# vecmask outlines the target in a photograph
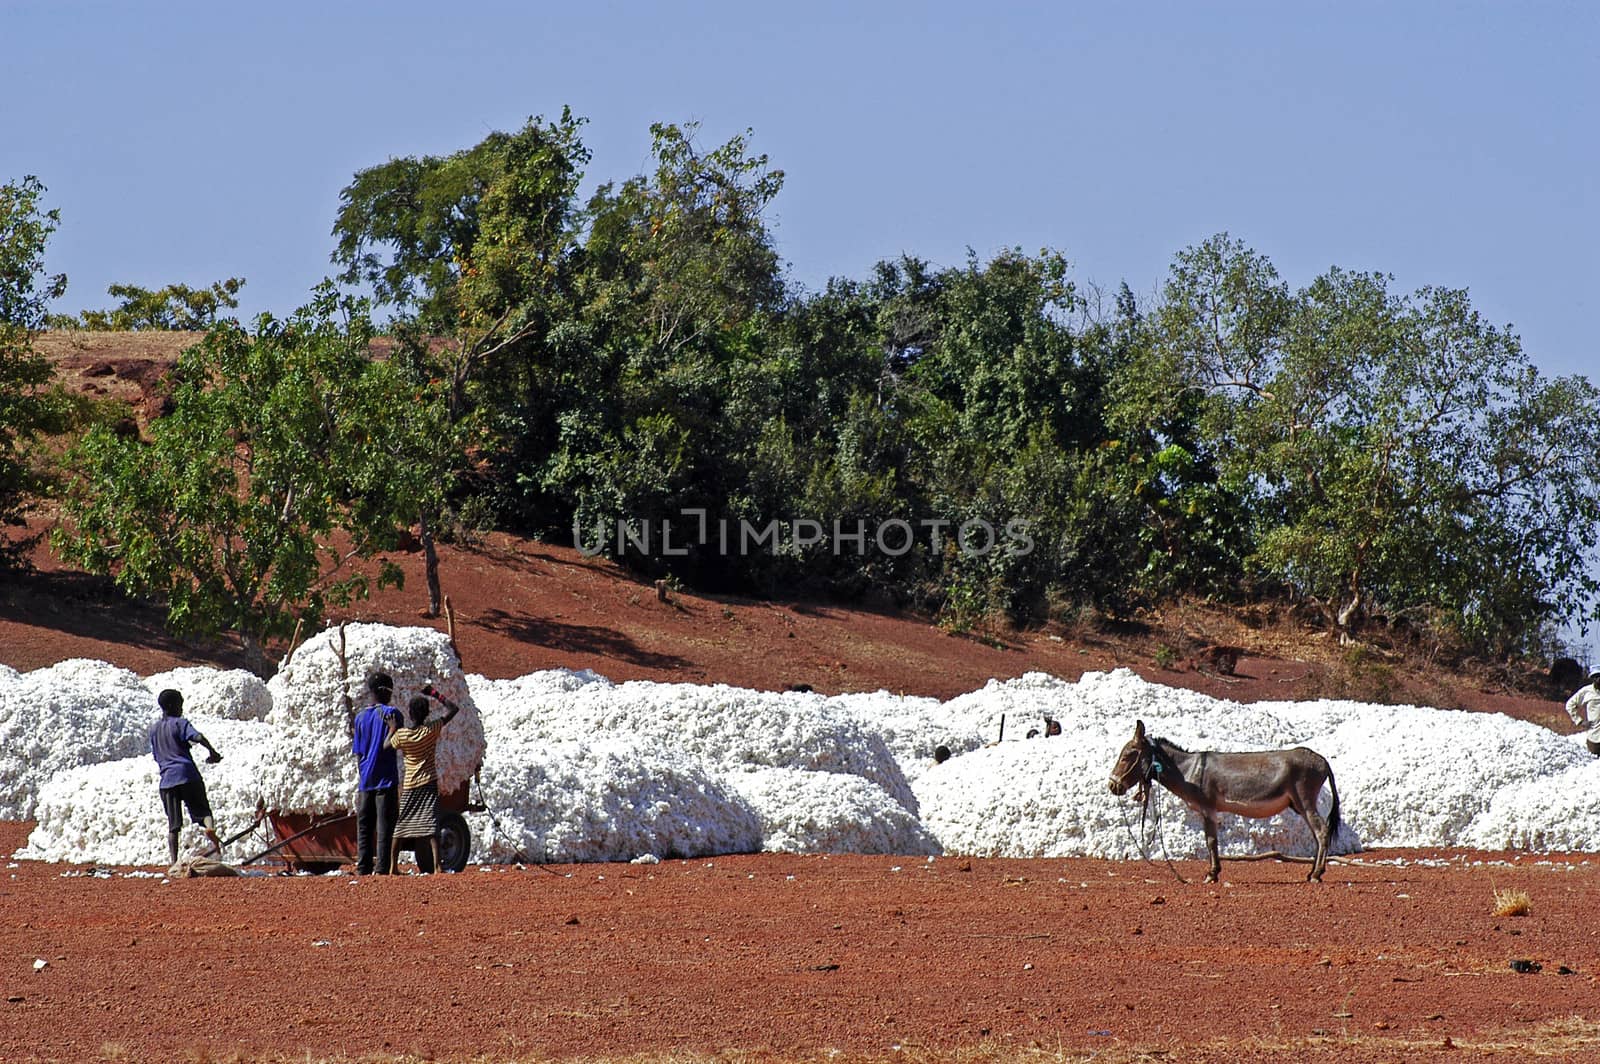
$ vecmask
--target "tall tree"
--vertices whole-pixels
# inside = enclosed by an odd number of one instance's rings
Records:
[[[556,405],[543,420],[556,434],[527,456],[556,505],[585,527],[632,520],[651,521],[694,507],[721,513],[746,484],[745,472],[769,419],[781,403],[782,356],[771,344],[774,322],[784,307],[785,293],[778,256],[763,213],[782,187],[783,176],[740,135],[709,151],[695,145],[695,126],[652,125],[655,171],[616,185],[602,185],[587,206],[588,230],[573,283],[578,318],[547,354],[543,381]]]
[[[493,372],[495,359],[548,330],[565,260],[575,246],[576,191],[590,156],[578,136],[584,122],[565,110],[557,122],[532,117],[517,134],[493,133],[475,146],[446,156],[402,157],[359,171],[340,195],[341,204],[333,229],[336,245],[332,260],[344,268],[341,281],[370,284],[378,303],[396,310],[422,356],[443,364],[450,387],[450,414],[460,418],[472,403],[471,386]]]
[[[45,189],[37,178],[30,176],[0,186],[0,526],[21,527],[26,504],[43,482],[28,460],[25,448],[53,420],[53,405],[44,388],[54,374],[48,361],[33,349],[33,340],[46,321],[48,303],[66,290],[66,276],[45,274],[43,260],[48,239],[60,223],[57,210],[41,211],[39,204]],[[0,531],[0,565],[15,563],[35,536],[19,542]]]
[[[1594,387],[1580,378],[1546,381],[1529,362],[1516,335],[1483,322],[1464,291],[1426,288],[1406,296],[1391,293],[1387,276],[1333,269],[1291,295],[1263,257],[1221,236],[1179,255],[1161,314],[1160,340],[1186,386],[1205,390],[1211,403],[1208,428],[1220,442],[1224,478],[1252,493],[1257,565],[1321,604],[1342,633],[1352,635],[1370,613],[1415,616],[1489,651],[1530,649],[1554,620],[1594,615],[1599,589],[1592,574],[1600,526],[1600,407]]]
[[[379,582],[398,579],[398,570],[381,558],[437,485],[434,438],[443,420],[443,396],[419,391],[399,368],[370,357],[371,326],[361,303],[340,299],[325,285],[308,305],[286,320],[258,317],[253,335],[234,322],[220,322],[180,357],[174,413],[152,424],[148,443],[91,430],[73,456],[78,475],[67,495],[68,526],[57,537],[58,550],[90,572],[109,573],[125,591],[163,600],[173,629],[192,634],[239,633],[251,668],[266,673],[265,641],[288,634],[298,618],[316,623],[327,606],[367,594],[375,567]]]
[[[424,377],[438,376],[448,383],[446,412],[454,435],[489,435],[490,466],[502,484],[518,482],[525,435],[548,418],[536,368],[553,329],[570,318],[562,303],[564,281],[577,239],[577,188],[590,155],[578,136],[583,122],[565,109],[556,122],[533,117],[515,134],[495,132],[473,147],[448,155],[397,158],[359,172],[341,194],[341,206],[334,225],[334,261],[344,267],[343,282],[369,284],[378,302],[395,311],[394,333],[402,343],[402,358]],[[446,504],[442,495],[426,503],[418,516],[426,558],[430,614],[437,614],[441,593],[434,533]]]

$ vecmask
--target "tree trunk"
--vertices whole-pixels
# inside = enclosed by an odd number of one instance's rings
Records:
[[[246,631],[240,633],[246,669],[263,680],[269,680],[274,670],[269,665],[263,643],[260,637],[250,632]]]
[[[1364,599],[1359,589],[1353,589],[1350,601],[1337,612],[1336,619],[1341,644],[1347,644],[1353,641],[1356,633],[1361,627],[1364,615]]]
[[[419,518],[419,535],[424,551],[426,579],[429,599],[426,617],[438,617],[441,606],[442,596],[439,575],[439,567],[438,556],[430,522],[425,514]]]

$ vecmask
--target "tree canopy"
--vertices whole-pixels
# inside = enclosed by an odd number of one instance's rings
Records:
[[[105,310],[84,310],[77,317],[52,315],[49,323],[52,328],[80,328],[88,330],[123,331],[160,330],[183,331],[203,331],[216,322],[219,314],[238,307],[237,294],[246,282],[241,278],[229,278],[202,288],[194,288],[177,282],[154,290],[126,283],[113,284],[108,287],[108,294],[121,300],[116,306]]]
[[[50,363],[34,350],[33,341],[46,322],[49,302],[66,291],[66,275],[46,275],[43,260],[49,238],[60,223],[58,210],[41,210],[40,203],[46,187],[36,178],[31,176],[0,185],[0,567],[15,563],[32,537],[14,540],[6,528],[21,526],[28,501],[42,489],[44,479],[25,451],[29,443],[55,420],[54,404],[44,388],[54,375]]]
[[[65,500],[70,523],[56,538],[59,550],[90,572],[107,573],[125,590],[165,602],[171,626],[183,633],[237,632],[243,637],[252,668],[265,672],[264,640],[288,635],[299,618],[315,623],[326,608],[366,594],[372,582],[398,580],[398,571],[381,560],[433,487],[439,439],[445,439],[443,396],[420,385],[395,363],[370,357],[372,329],[363,306],[323,288],[308,305],[283,321],[263,314],[249,331],[233,321],[218,322],[179,361],[175,411],[152,424],[148,442],[100,427],[88,433],[73,455],[76,474]]]

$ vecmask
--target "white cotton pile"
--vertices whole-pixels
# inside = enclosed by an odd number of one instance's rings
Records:
[[[1366,707],[1347,702],[1326,707],[1329,726],[1320,728],[1314,704],[1294,711],[1307,743],[1332,762],[1341,794],[1346,797],[1346,818],[1370,846],[1434,846],[1438,839],[1461,840],[1498,795],[1593,760],[1581,746],[1540,726],[1498,715],[1421,708],[1413,706]]]
[[[592,741],[607,737],[626,740],[666,758],[721,769],[766,767],[855,774],[877,785],[914,814],[916,800],[897,761],[881,737],[855,715],[829,706],[828,700],[816,694],[763,692],[721,685],[705,686],[638,681],[618,684],[564,672],[476,686],[494,765],[485,765],[485,778],[525,748],[534,751],[552,744]]]
[[[1111,767],[1137,720],[1144,720],[1149,731],[1188,749],[1263,749],[1300,743],[1273,711],[1152,684],[1126,669],[1108,673],[1089,673],[1075,683],[1033,672],[1013,681],[992,681],[981,690],[954,699],[946,706],[998,734],[999,713],[1007,714],[1006,740],[927,771],[916,783],[925,825],[947,852],[994,856],[1136,856],[1147,837],[1153,849],[1176,858],[1204,855],[1203,822],[1173,797],[1158,789],[1154,811],[1160,819],[1141,826],[1140,810],[1131,797],[1111,795],[1108,784]],[[1227,816],[1219,819],[1219,842],[1225,853],[1273,849],[1300,854],[1314,853],[1315,840],[1299,816],[1288,813],[1260,821]],[[1061,736],[1026,739],[1023,724],[1040,729],[1047,715],[1063,724]],[[1335,839],[1336,853],[1360,847],[1359,833],[1346,826]]]
[[[646,854],[684,858],[759,851],[762,833],[755,813],[733,792],[689,759],[661,755],[626,740],[604,740],[591,743],[571,741],[543,747],[525,746],[516,757],[499,758],[491,746],[491,760],[485,764],[482,799],[493,813],[469,815],[478,859],[505,861],[524,859],[536,862],[627,861]]]
[[[856,775],[783,768],[753,768],[729,772],[721,779],[757,813],[761,835],[759,849],[769,852],[800,853],[939,854],[938,844],[907,809],[878,786]]]
[[[1582,736],[1567,738],[1579,760],[1570,767],[1556,770],[1521,786],[1499,788],[1484,810],[1461,835],[1461,845],[1474,848],[1590,851],[1596,849],[1597,826],[1600,822],[1600,762],[1582,746]]]
[[[977,749],[986,743],[984,722],[956,703],[942,703],[936,699],[914,696],[895,696],[879,691],[870,693],[836,695],[826,699],[824,704],[830,709],[854,719],[867,730],[878,734],[897,761],[908,782],[912,783],[935,764],[935,751],[942,746],[954,756]]]
[[[34,818],[35,794],[44,781],[66,769],[148,752],[148,731],[157,711],[154,700],[135,673],[98,661],[73,658],[45,668],[0,679],[0,819],[25,820]]]
[[[155,865],[167,862],[167,828],[159,793],[159,769],[149,753],[104,763],[74,767],[56,774],[40,788],[36,808],[37,824],[19,858],[129,865]],[[194,716],[191,723],[224,755],[222,763],[204,764],[205,750],[197,747],[193,752],[204,780],[219,835],[226,839],[254,821],[259,777],[274,750],[272,729],[261,722],[228,720]],[[192,826],[186,811],[179,854],[209,845],[199,828]],[[237,848],[223,856],[233,861],[245,855]],[[155,716],[147,713],[147,723],[153,723]]]
[[[164,689],[175,689],[184,697],[184,712],[186,716],[239,720],[263,720],[272,708],[273,700],[266,683],[252,673],[242,669],[222,670],[205,667],[183,667],[145,678],[144,685],[154,698]]]
[[[468,783],[484,758],[484,730],[456,654],[445,634],[426,628],[400,628],[377,624],[349,624],[343,628],[343,666],[340,660],[340,629],[328,629],[299,646],[268,684],[274,702],[266,720],[277,732],[278,754],[264,774],[260,787],[269,806],[279,811],[316,812],[350,808],[357,784],[357,767],[352,755],[348,716],[342,696],[349,694],[357,710],[373,703],[365,685],[369,676],[381,672],[393,678],[395,703],[400,709],[428,682],[462,709],[444,729],[437,749],[440,794],[446,795]]]
[[[1113,796],[1106,785],[1113,762],[1141,719],[1149,732],[1193,751],[1312,747],[1332,763],[1344,824],[1334,847],[1527,847],[1600,852],[1600,765],[1576,739],[1502,716],[1333,700],[1243,704],[1147,682],[1128,670],[1087,674],[1074,683],[1034,672],[941,702],[880,692],[837,696],[610,680],[591,672],[548,670],[509,680],[465,679],[445,637],[431,630],[352,624],[347,630],[348,677],[342,685],[332,632],[303,646],[268,687],[273,706],[262,721],[196,720],[228,758],[203,770],[223,829],[252,817],[258,796],[285,812],[347,807],[356,784],[340,690],[359,696],[368,673],[381,670],[395,677],[399,703],[430,679],[464,707],[440,746],[446,792],[482,761],[482,794],[494,815],[471,814],[476,856],[491,860],[631,860],[644,855],[696,857],[746,851],[1136,857],[1140,809],[1131,795]],[[164,859],[164,831],[145,734],[156,713],[150,690],[171,684],[215,712],[255,713],[261,702],[247,681],[209,670],[181,670],[147,681],[100,663],[78,661],[23,675],[0,671],[0,803],[0,815],[39,817],[25,855],[55,860],[158,863]],[[1296,814],[1258,820],[1221,815],[1221,846],[1231,856],[1267,849],[1309,855],[1315,842]],[[1154,857],[1195,858],[1205,854],[1200,818],[1157,787]],[[1025,739],[1048,716],[1062,723],[1063,735]],[[937,765],[932,752],[942,744],[955,756]]]

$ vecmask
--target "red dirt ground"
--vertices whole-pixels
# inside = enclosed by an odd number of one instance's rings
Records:
[[[743,856],[696,862],[513,869],[431,878],[272,877],[168,882],[21,861],[0,876],[0,1060],[448,1060],[721,1056],[828,1058],[1187,1060],[1454,1060],[1540,1056],[1600,1060],[1600,858],[1377,851],[1331,867],[1322,886],[1302,884],[1303,865],[1228,863],[1222,887],[1178,883],[1166,866],[1096,861]],[[1086,670],[1128,666],[1155,681],[1244,701],[1346,694],[1511,714],[1570,731],[1557,701],[1511,692],[1490,678],[1411,668],[1381,653],[1354,667],[1348,654],[1284,623],[1191,608],[1152,618],[1149,629],[1090,627],[952,637],[914,614],[674,593],[668,601],[613,564],[498,534],[473,547],[445,547],[443,579],[457,609],[459,645],[468,670],[502,678],[552,666],[595,669],[609,676],[841,691],[882,688],[945,697],[1037,668],[1071,679]],[[33,574],[0,576],[0,662],[26,670],[76,656],[102,658],[148,674],[185,663],[239,664],[236,646],[185,642],[166,635],[158,615],[59,565],[41,548]],[[67,337],[57,360],[109,394],[138,398],[137,369],[96,365],[126,349]],[[400,556],[408,584],[349,611],[347,618],[423,624],[420,556]],[[1244,646],[1237,677],[1197,671],[1185,657],[1210,642]],[[1495,890],[1525,890],[1533,908],[1526,917],[1494,917]],[[0,824],[0,852],[21,846],[29,825]],[[1538,961],[1539,973],[1515,974],[1512,959]]]
[[[815,1060],[837,1050],[851,1057],[1011,1058],[1378,1061],[1544,1055],[1600,1060],[1596,867],[1583,858],[1450,854],[1447,867],[1375,863],[1411,852],[1332,865],[1322,886],[1301,883],[1302,865],[1228,863],[1223,886],[1178,883],[1164,866],[1090,860],[749,856],[650,865],[551,866],[426,878],[280,877],[178,881],[62,875],[61,867],[23,862],[0,877],[0,1056],[6,1060],[313,1059],[512,1059],[739,1054]],[[1494,917],[1493,888],[1526,890],[1533,908],[1526,917]],[[0,826],[0,846],[20,844],[24,826]],[[1538,973],[1512,972],[1513,958],[1538,962]]]

